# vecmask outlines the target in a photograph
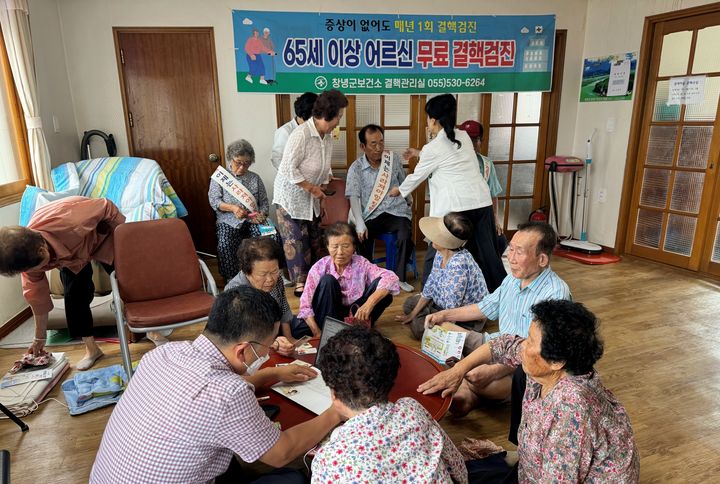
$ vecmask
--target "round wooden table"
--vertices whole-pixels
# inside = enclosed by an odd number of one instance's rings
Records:
[[[451,397],[441,398],[439,394],[429,395],[424,395],[416,391],[418,386],[444,369],[429,357],[414,349],[401,344],[395,343],[399,355],[400,365],[395,383],[388,398],[393,402],[403,397],[412,397],[424,406],[436,421],[442,418],[447,411],[451,402]],[[286,429],[314,418],[315,414],[289,399],[270,389],[259,389],[256,393],[257,397],[269,396],[269,399],[259,402],[261,404],[273,404],[279,406],[280,411],[274,420],[280,422],[282,429]],[[297,359],[314,364],[316,354],[293,357],[285,357],[271,351],[270,358],[262,367],[273,367],[279,363],[289,363]],[[317,348],[320,338],[312,338],[309,343]]]

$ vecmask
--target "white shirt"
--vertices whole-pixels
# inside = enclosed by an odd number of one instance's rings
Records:
[[[424,180],[428,179],[430,198],[429,216],[443,216],[450,212],[465,211],[490,206],[492,202],[488,185],[481,173],[471,139],[464,130],[455,129],[455,138],[463,144],[460,148],[448,138],[442,129],[433,140],[424,146],[420,153],[419,161],[413,173],[407,176],[399,189],[402,197],[406,197],[418,187]]]
[[[277,129],[274,134],[274,138],[271,156],[271,164],[278,170],[282,160],[284,149],[290,135],[299,125],[295,118],[294,118]]]
[[[331,177],[332,137],[328,132],[322,139],[315,126],[314,118],[311,118],[292,132],[288,139],[274,184],[274,203],[280,206],[294,219],[311,221],[315,217],[320,217],[320,202],[309,193],[296,184],[306,181],[312,184],[319,185],[328,183]],[[479,171],[476,160],[475,165]]]

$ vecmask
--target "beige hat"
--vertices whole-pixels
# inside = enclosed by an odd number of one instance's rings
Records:
[[[419,227],[422,232],[430,241],[439,246],[449,249],[457,249],[463,246],[466,242],[466,240],[459,239],[452,234],[446,226],[442,217],[422,217],[419,222]]]

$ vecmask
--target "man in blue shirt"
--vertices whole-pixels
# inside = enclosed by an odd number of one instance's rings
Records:
[[[395,273],[399,276],[401,290],[412,292],[415,288],[406,281],[406,268],[413,249],[411,220],[412,214],[410,204],[413,198],[393,197],[388,196],[389,187],[401,185],[405,178],[405,173],[399,156],[391,151],[385,150],[383,128],[373,123],[363,127],[358,134],[360,146],[365,154],[354,161],[348,170],[345,193],[351,204],[351,221],[354,225],[361,244],[360,254],[372,262],[374,241],[379,234],[389,232],[395,233],[397,237],[397,248],[388,248],[388,250],[397,250]]]
[[[489,340],[501,334],[515,334],[527,338],[532,316],[530,309],[536,303],[551,299],[572,299],[568,286],[550,267],[550,259],[557,240],[557,234],[549,224],[541,222],[530,222],[519,226],[509,245],[508,258],[511,270],[497,289],[478,303],[454,309],[445,310],[429,315],[426,319],[427,328],[442,323],[447,329],[467,331],[447,321],[470,321],[482,319],[499,320],[499,332],[490,334],[486,333],[468,332],[464,352],[468,354]],[[479,366],[468,372],[453,399],[451,410],[455,416],[466,415],[481,399],[494,400],[505,400],[510,396],[513,368],[497,364]],[[442,382],[445,371],[434,377]]]

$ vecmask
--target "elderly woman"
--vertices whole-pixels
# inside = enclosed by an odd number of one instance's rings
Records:
[[[282,314],[280,321],[280,330],[281,334],[276,340],[278,351],[284,354],[291,353],[294,349],[293,344],[295,340],[291,334],[291,323],[294,317],[287,300],[281,278],[280,262],[283,255],[281,246],[273,239],[269,237],[256,238],[243,240],[237,253],[240,269],[238,273],[225,287],[224,291],[241,286],[250,286],[263,291],[269,293],[278,304]]]
[[[323,350],[323,358],[319,364],[324,380],[332,392],[333,407],[347,421],[335,430],[318,451],[312,465],[312,482],[444,482],[468,483],[467,471],[462,456],[448,436],[417,401],[411,398],[402,398],[393,404],[387,400],[397,375],[399,366],[399,356],[394,344],[377,331],[354,327],[343,331],[330,338]]]
[[[214,180],[211,180],[208,194],[210,205],[216,213],[216,226],[218,245],[218,261],[219,271],[226,282],[238,274],[239,269],[236,254],[239,246],[243,239],[262,235],[260,225],[265,224],[269,210],[269,204],[265,187],[259,175],[248,170],[255,160],[255,153],[252,146],[248,141],[241,139],[230,144],[227,149],[226,156],[229,171],[234,177],[233,183],[240,185],[242,190],[250,196],[240,200],[226,187]],[[279,237],[275,231],[275,236],[280,243]]]
[[[503,335],[478,348],[452,368],[441,373],[419,386],[418,391],[426,394],[441,392],[445,396],[455,392],[464,380],[465,374],[476,366],[493,362],[513,366],[521,365],[528,378],[522,405],[522,417],[518,434],[519,482],[637,482],[639,475],[639,459],[629,419],[624,407],[602,383],[594,367],[604,351],[598,333],[598,322],[595,316],[581,304],[563,300],[547,300],[531,307],[534,317],[527,339],[514,335]]]
[[[342,319],[352,311],[354,316],[358,319],[375,323],[382,313],[392,303],[392,295],[399,294],[399,280],[396,274],[373,264],[363,257],[355,254],[356,240],[355,229],[347,223],[338,222],[325,229],[326,246],[330,255],[321,259],[311,268],[307,277],[306,288],[301,297],[298,318],[302,318],[293,329],[293,336],[297,338],[303,335],[320,336],[326,316]]]
[[[312,118],[295,129],[288,139],[274,184],[274,196],[273,203],[277,205],[278,228],[282,236],[290,279],[296,284],[295,293],[298,297],[302,293],[310,266],[325,253],[321,243],[320,219],[321,215],[321,202],[326,196],[323,187],[331,181],[332,142],[331,131],[338,126],[348,102],[344,95],[336,90],[329,90],[319,95],[313,106]]]
[[[460,307],[481,301],[488,292],[482,272],[470,253],[464,247],[466,242],[472,235],[472,224],[466,216],[456,212],[451,212],[443,217],[425,217],[420,220],[419,225],[421,231],[432,243],[436,250],[431,273],[420,295],[416,295],[407,299],[403,306],[404,315],[396,315],[396,320],[403,324],[411,323],[412,336],[419,340],[423,334],[425,316],[441,310]]]
[[[430,199],[430,216],[443,216],[452,211],[461,212],[469,218],[473,225],[473,236],[468,240],[467,247],[482,271],[491,292],[501,285],[506,273],[499,255],[495,224],[489,187],[480,170],[473,145],[467,133],[457,128],[457,103],[453,95],[445,94],[430,99],[425,106],[430,141],[420,151],[410,147],[404,154],[405,158],[420,156],[413,173],[407,176],[401,185],[390,190],[388,195],[407,197],[424,181],[428,179]],[[426,251],[423,274],[423,285],[429,276],[434,258],[435,249],[431,247]]]

